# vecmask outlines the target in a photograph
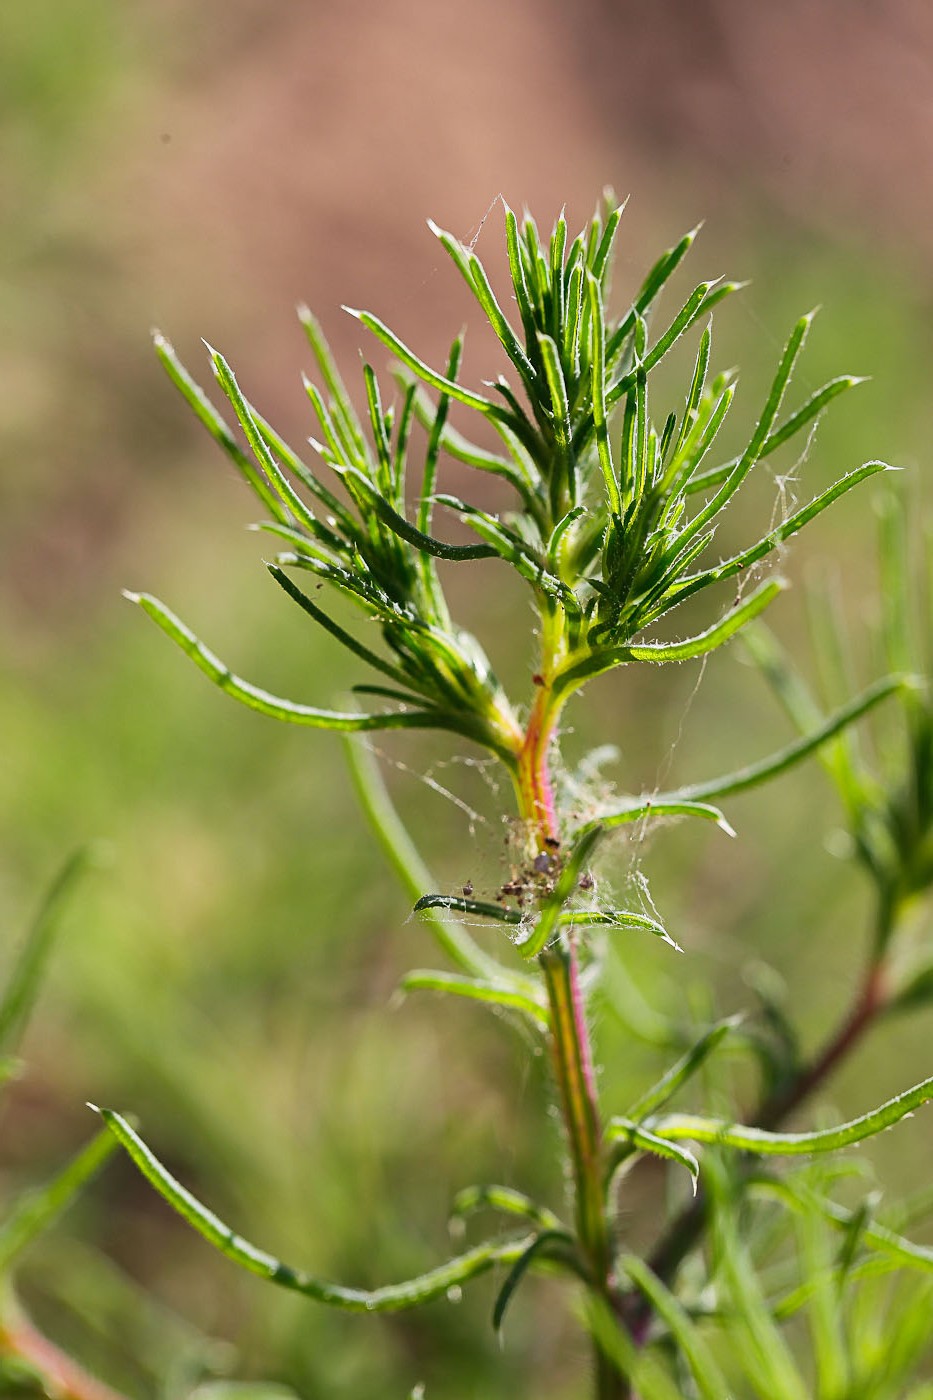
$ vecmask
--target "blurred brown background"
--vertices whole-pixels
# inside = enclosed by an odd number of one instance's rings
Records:
[[[202,336],[225,352],[254,401],[294,441],[311,431],[298,375],[309,363],[292,308],[300,300],[315,308],[349,377],[363,340],[339,304],[370,307],[432,362],[471,311],[460,280],[424,224],[430,215],[502,270],[500,194],[547,224],[565,203],[572,223],[586,219],[605,184],[632,196],[619,244],[619,299],[661,249],[704,218],[692,270],[754,279],[723,313],[719,363],[742,362],[760,386],[798,312],[822,302],[802,387],[844,370],[874,377],[822,427],[799,496],[875,454],[909,467],[927,507],[930,433],[933,11],[922,2],[670,3],[312,2],[35,0],[0,10],[0,669],[0,907],[8,948],[66,850],[90,836],[110,837],[116,861],[75,906],[27,1048],[30,1068],[5,1109],[0,1164],[10,1188],[46,1173],[89,1132],[85,1098],[135,1109],[169,1161],[247,1233],[298,1264],[371,1283],[426,1266],[447,1249],[443,1223],[453,1191],[475,1179],[502,1179],[559,1200],[543,1077],[504,1028],[474,1010],[390,1001],[400,971],[434,958],[355,811],[336,743],[240,712],[210,688],[118,594],[122,586],[152,588],[256,682],[326,705],[353,683],[352,667],[282,609],[259,564],[262,543],[242,531],[253,507],[157,367],[147,334],[157,324],[205,380]],[[335,1318],[241,1276],[194,1240],[120,1163],[29,1261],[22,1287],[48,1330],[132,1395],[185,1395],[205,1366],[280,1379],[308,1397],[398,1395],[425,1379],[430,1397],[578,1396],[582,1362],[559,1293],[535,1284],[515,1311],[503,1354],[486,1328],[487,1294],[401,1322]],[[702,833],[671,832],[646,853],[654,894],[691,958],[686,974],[654,949],[636,951],[641,985],[660,1004],[710,976],[727,1008],[743,1004],[742,964],[765,955],[789,978],[809,1041],[846,995],[869,924],[864,886],[820,844],[839,815],[816,772],[735,804],[743,844],[729,852]],[[761,683],[726,655],[713,662],[683,721],[695,674],[605,684],[567,745],[609,739],[623,750],[619,782],[635,791],[665,769],[687,781],[780,744],[787,730]],[[459,766],[431,770],[481,811],[475,869],[464,869],[465,817],[417,781],[441,750],[391,743],[393,791],[449,883],[493,870],[498,830],[482,780]],[[873,529],[868,494],[844,502],[786,561],[793,581],[835,559],[856,631],[871,611]],[[930,1032],[923,1016],[876,1039],[878,1053],[840,1077],[834,1101],[854,1111],[910,1079]],[[498,615],[490,650],[510,682],[528,683],[527,609],[520,598]],[[882,1182],[898,1186],[930,1140],[920,1121],[875,1153]],[[641,1082],[657,1061],[607,1034],[607,1093]],[[799,597],[791,598],[779,625],[807,664]],[[497,580],[461,601],[481,637]],[[467,351],[467,381],[488,377],[480,335]],[[211,1350],[204,1337],[229,1339],[237,1353]]]

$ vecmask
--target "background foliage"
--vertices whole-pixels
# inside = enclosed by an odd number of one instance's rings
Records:
[[[694,263],[756,279],[717,321],[758,398],[792,315],[821,300],[805,366],[813,388],[841,369],[874,376],[819,427],[800,500],[873,455],[927,472],[930,336],[918,193],[870,141],[839,143],[852,92],[870,73],[875,123],[914,138],[913,85],[926,82],[915,14],[896,6],[882,33],[861,16],[839,49],[830,31],[740,20],[735,5],[674,6],[633,38],[625,6],[591,6],[592,52],[571,49],[558,9],[517,5],[482,42],[484,11],[414,3],[369,7],[183,6],[62,5],[59,0],[0,16],[0,150],[8,177],[3,206],[0,615],[4,638],[0,700],[0,908],[8,947],[66,851],[92,835],[110,837],[117,858],[69,910],[60,950],[25,1048],[30,1073],[8,1093],[0,1153],[6,1187],[47,1175],[90,1134],[85,1098],[135,1106],[168,1162],[254,1238],[321,1271],[366,1283],[413,1272],[440,1254],[449,1199],[470,1179],[514,1179],[546,1200],[560,1193],[537,1133],[548,1097],[542,1069],[472,1008],[392,1000],[400,973],[425,961],[425,939],[361,823],[335,746],[323,737],[263,724],[212,692],[117,596],[123,583],[198,602],[196,624],[240,670],[323,705],[349,683],[350,665],[260,586],[248,499],[166,385],[144,333],[155,320],[193,361],[201,333],[222,349],[267,415],[298,441],[311,427],[295,369],[303,353],[292,302],[313,303],[345,364],[362,338],[337,303],[367,304],[439,363],[448,326],[469,315],[468,300],[418,216],[472,237],[497,190],[548,220],[566,197],[577,221],[607,179],[635,196],[621,234],[618,296],[630,290],[652,251],[707,215]],[[122,1163],[114,1163],[69,1218],[28,1256],[21,1289],[50,1333],[133,1394],[186,1393],[199,1368],[235,1364],[241,1374],[274,1375],[304,1394],[400,1394],[421,1378],[431,1396],[577,1395],[580,1362],[548,1283],[535,1282],[511,1313],[504,1354],[487,1331],[484,1293],[404,1320],[335,1319],[241,1277],[188,1236]],[[805,1042],[845,1000],[871,931],[866,888],[838,858],[834,796],[815,765],[730,805],[741,842],[725,853],[716,833],[679,828],[639,854],[667,922],[689,953],[675,968],[688,987],[714,980],[724,1012],[748,1004],[747,970],[764,957],[787,979]],[[704,776],[775,748],[791,730],[756,674],[731,655],[708,669],[605,681],[567,748],[611,736],[629,790]],[[397,798],[447,886],[498,884],[500,835],[481,769],[439,765],[432,740],[385,738]],[[833,563],[860,650],[872,595],[873,523],[863,498],[843,502],[794,548],[785,569],[795,583]],[[902,1087],[901,1065],[924,1061],[927,1010],[884,1027],[833,1084],[829,1099],[846,1117]],[[521,593],[503,594],[495,568],[460,605],[505,679],[526,677],[531,658],[510,646],[510,617],[527,626]],[[923,1184],[931,1127],[922,1114],[870,1150],[880,1188],[891,1195]],[[632,1097],[662,1062],[647,1043],[634,1058],[610,1019],[600,1027],[606,1098]],[[632,945],[633,974],[651,1006],[670,1010],[686,994],[662,948]],[[776,621],[786,646],[806,656],[799,586]],[[737,510],[735,542],[771,507],[768,480]],[[484,869],[460,868],[470,822],[490,839]],[[649,1180],[631,1209],[633,1243],[656,1189]],[[794,91],[811,104],[806,140],[789,115]],[[669,101],[661,103],[642,77],[664,61]],[[475,818],[421,782],[425,774],[464,797]],[[765,54],[772,80],[760,101],[747,88]],[[467,372],[487,348],[467,346]],[[491,226],[478,246],[494,261]]]

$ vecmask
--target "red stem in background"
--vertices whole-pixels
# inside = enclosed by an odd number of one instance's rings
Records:
[[[15,1358],[25,1363],[36,1372],[47,1394],[55,1400],[126,1400],[120,1394],[89,1374],[43,1335],[18,1309],[13,1316],[0,1324],[0,1357]]]
[[[875,957],[870,963],[854,1003],[841,1025],[811,1062],[802,1069],[787,1086],[764,1102],[752,1120],[756,1126],[769,1130],[775,1130],[817,1090],[836,1067],[854,1048],[866,1033],[886,1004],[885,966],[881,957]],[[700,1239],[706,1227],[708,1203],[702,1189],[693,1202],[672,1221],[648,1261],[653,1271],[669,1284],[682,1261]],[[627,1298],[624,1312],[634,1340],[640,1345],[646,1340],[652,1316],[650,1304],[640,1296]]]

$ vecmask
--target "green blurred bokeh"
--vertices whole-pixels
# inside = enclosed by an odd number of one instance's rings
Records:
[[[880,37],[863,15],[842,52],[824,31],[795,36],[790,10],[771,62],[776,94],[753,87],[770,35],[747,18],[727,51],[723,33],[735,6],[671,6],[650,20],[634,4],[536,5],[323,4],[225,3],[120,6],[113,0],[41,0],[0,10],[0,377],[0,734],[0,901],[5,955],[64,853],[92,836],[109,839],[114,861],[74,907],[25,1050],[30,1070],[8,1099],[0,1145],[3,1190],[43,1176],[92,1131],[85,1099],[133,1110],[170,1165],[248,1237],[313,1270],[372,1285],[430,1266],[450,1247],[444,1224],[453,1193],[473,1180],[503,1180],[557,1204],[563,1191],[544,1066],[509,1028],[472,1007],[393,998],[401,971],[436,959],[356,810],[337,741],[242,712],[209,687],[120,595],[121,586],[155,590],[246,676],[325,705],[357,679],[343,654],[289,613],[261,567],[262,539],[244,532],[252,504],[159,372],[146,333],[156,320],[191,366],[204,365],[200,334],[223,349],[252,395],[293,440],[309,432],[298,375],[308,365],[291,305],[306,298],[321,315],[350,376],[360,344],[337,304],[369,305],[434,359],[470,307],[422,222],[429,213],[464,237],[489,213],[478,249],[500,269],[498,192],[547,221],[563,202],[582,219],[606,182],[634,194],[617,277],[619,299],[659,249],[705,215],[693,269],[754,279],[720,317],[718,363],[742,363],[745,423],[795,315],[820,301],[801,390],[845,370],[874,377],[822,423],[806,462],[783,461],[742,503],[735,526],[768,520],[779,490],[805,498],[872,455],[908,466],[918,503],[929,464],[930,283],[914,193],[878,150],[839,146],[851,82],[871,66],[879,127],[906,119],[893,59],[911,39],[896,20]],[[282,1381],[304,1396],[401,1396],[423,1380],[430,1400],[580,1395],[584,1349],[559,1290],[535,1281],[512,1312],[504,1349],[489,1329],[490,1285],[400,1320],[336,1317],[238,1274],[175,1220],[121,1161],[27,1260],[22,1292],[49,1333],[131,1396],[185,1395],[203,1366]],[[867,887],[830,852],[838,812],[816,768],[730,805],[740,840],[678,828],[617,852],[619,884],[638,861],[686,955],[626,942],[625,963],[650,1004],[667,1011],[688,995],[732,1010],[749,1002],[744,969],[764,958],[786,976],[806,1043],[815,1043],[854,985],[870,922]],[[705,777],[782,743],[787,727],[757,675],[725,652],[703,669],[605,680],[569,719],[568,756],[599,742],[618,745],[620,788]],[[382,740],[392,789],[444,887],[497,885],[503,830],[486,771],[420,739]],[[840,580],[867,681],[878,670],[864,634],[874,602],[872,484],[822,520],[784,561],[794,583],[829,567]],[[485,565],[470,582],[449,574],[452,597],[520,695],[532,670],[528,607]],[[927,1013],[879,1033],[831,1086],[830,1102],[853,1113],[919,1076],[930,1023]],[[602,1027],[605,1103],[618,1105],[661,1061],[608,1020]],[[881,1141],[873,1155],[885,1191],[923,1183],[931,1137],[923,1118]],[[807,666],[801,588],[781,604],[776,628]],[[648,1238],[655,1198],[647,1187],[631,1199],[630,1238]],[[810,125],[791,123],[797,57]],[[473,379],[492,376],[480,337],[466,363]],[[890,89],[878,89],[879,43],[892,46]],[[709,53],[695,48],[699,12],[707,13]]]

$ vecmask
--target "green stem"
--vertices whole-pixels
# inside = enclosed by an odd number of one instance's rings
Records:
[[[572,936],[565,935],[539,955],[550,1011],[550,1048],[573,1174],[576,1232],[590,1272],[594,1289],[615,1311],[617,1302],[612,1276],[612,1246],[604,1188],[604,1148],[591,1040],[579,978],[577,950]],[[559,709],[551,694],[549,669],[536,678],[538,689],[521,751],[515,781],[520,814],[528,829],[529,842],[539,854],[559,850],[560,834],[549,767],[548,754]],[[598,1343],[594,1342],[595,1400],[623,1400],[628,1393],[627,1383]]]

